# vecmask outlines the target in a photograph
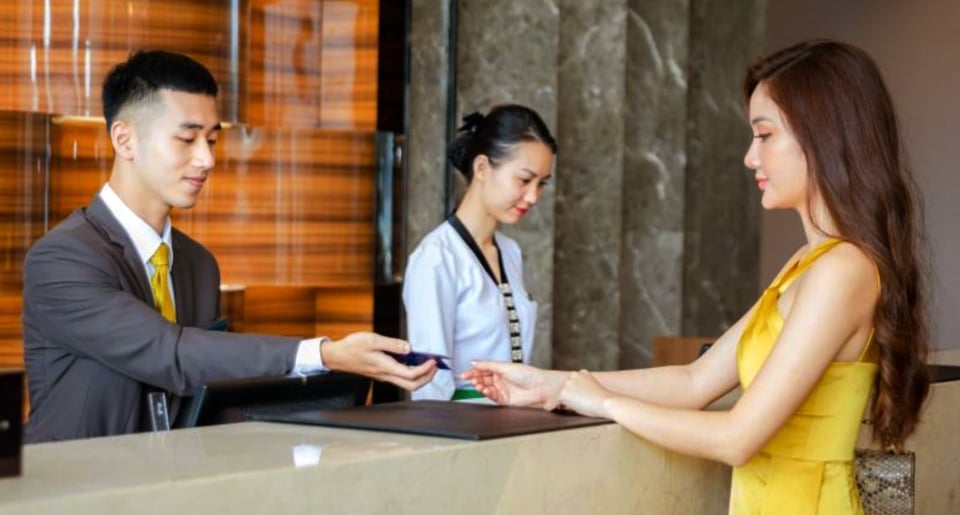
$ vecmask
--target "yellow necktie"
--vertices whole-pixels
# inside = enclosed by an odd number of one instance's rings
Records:
[[[150,261],[154,268],[150,282],[156,306],[164,318],[174,323],[176,322],[176,315],[168,279],[169,275],[169,251],[168,247],[165,243],[161,243],[155,253],[151,256]]]

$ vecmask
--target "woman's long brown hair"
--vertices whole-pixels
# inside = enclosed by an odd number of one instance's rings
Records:
[[[747,69],[744,90],[748,102],[755,89],[763,82],[805,152],[812,186],[808,206],[818,192],[837,225],[838,237],[857,245],[875,261],[881,279],[881,293],[874,314],[874,344],[879,354],[879,374],[872,405],[873,436],[885,447],[899,448],[917,426],[920,410],[929,390],[929,375],[926,364],[928,335],[925,313],[925,280],[923,222],[921,202],[906,160],[894,107],[876,64],[863,50],[848,44],[824,40],[803,42],[765,57]]]

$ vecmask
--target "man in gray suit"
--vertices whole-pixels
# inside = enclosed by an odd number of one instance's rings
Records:
[[[115,156],[111,178],[89,205],[76,211],[32,246],[24,265],[23,319],[25,356],[31,403],[26,441],[37,442],[136,432],[150,429],[147,396],[151,391],[164,391],[174,395],[168,413],[175,420],[180,398],[209,380],[331,369],[359,373],[412,390],[428,382],[437,370],[433,360],[416,367],[403,366],[383,352],[409,353],[408,343],[370,333],[354,333],[337,342],[324,338],[303,339],[207,330],[219,317],[219,267],[210,251],[169,225],[171,208],[192,208],[214,164],[212,148],[221,129],[216,104],[217,84],[207,69],[188,57],[163,51],[138,52],[110,72],[103,84],[104,113]]]

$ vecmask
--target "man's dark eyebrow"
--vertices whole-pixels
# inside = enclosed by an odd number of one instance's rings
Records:
[[[205,125],[195,122],[184,122],[179,125],[180,129],[193,130],[203,130]],[[221,122],[217,122],[211,129],[213,131],[218,131],[222,129]]]

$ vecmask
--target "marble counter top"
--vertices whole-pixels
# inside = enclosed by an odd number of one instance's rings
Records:
[[[23,477],[0,480],[0,513],[266,513],[272,511],[287,513],[430,513],[716,513],[725,511],[730,470],[723,465],[683,456],[652,446],[614,424],[478,442],[377,432],[263,423],[245,423],[203,428],[25,446]]]
[[[0,514],[90,513],[186,514],[191,513],[335,513],[390,514],[589,513],[725,513],[731,472],[727,466],[670,452],[636,437],[615,424],[477,442],[380,432],[251,422],[240,424],[25,446],[22,477],[0,479]],[[917,513],[953,513],[960,491],[960,449],[954,441],[960,430],[960,381],[934,384],[920,427],[906,445],[917,452]],[[869,431],[862,432],[860,446],[870,446]]]

